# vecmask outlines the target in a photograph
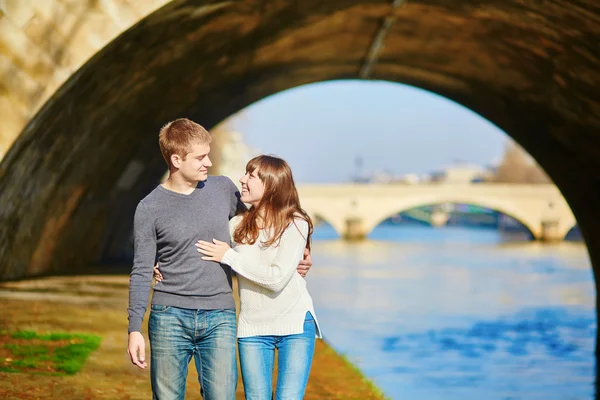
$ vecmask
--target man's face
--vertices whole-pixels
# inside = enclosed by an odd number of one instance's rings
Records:
[[[175,164],[182,176],[189,181],[203,181],[207,179],[208,173],[208,168],[212,166],[212,163],[209,157],[210,148],[210,144],[204,144],[196,143],[191,146],[191,151],[186,155],[185,160],[178,158],[178,164],[180,165]]]

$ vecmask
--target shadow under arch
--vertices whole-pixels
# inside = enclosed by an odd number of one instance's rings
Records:
[[[466,204],[474,206],[477,206],[498,212],[514,219],[522,225],[527,231],[531,235],[532,239],[535,239],[536,231],[534,227],[530,225],[530,221],[524,222],[521,218],[525,215],[518,215],[512,214],[506,211],[506,208],[500,209],[500,207],[493,208],[479,203],[469,202],[465,203],[453,202],[441,202],[436,202],[419,204],[415,206],[407,206],[392,212],[385,216],[378,218],[378,222],[374,225],[369,225],[368,233],[372,232],[375,228],[390,218],[398,214],[418,208],[422,207],[446,204]]]
[[[409,199],[398,202],[398,206],[394,206],[380,209],[373,213],[364,223],[364,227],[367,234],[384,221],[396,214],[416,208],[426,206],[437,205],[446,203],[455,204],[468,204],[482,207],[496,211],[511,217],[519,222],[531,233],[534,238],[539,235],[539,229],[535,225],[536,222],[530,218],[527,214],[504,202],[491,199],[480,199],[476,201],[458,196],[450,196],[446,198],[441,198],[437,195],[427,199]]]
[[[582,237],[580,229],[578,224],[576,222],[572,227],[568,229],[563,240],[568,241],[578,241],[582,240]]]
[[[173,1],[124,32],[76,72],[52,97],[26,127],[0,164],[0,280],[84,269],[87,265],[125,255],[136,203],[159,179],[165,168],[156,144],[156,133],[163,122],[185,115],[210,127],[253,102],[280,91],[305,84],[329,80],[367,78],[409,84],[447,97],[473,110],[508,133],[536,159],[561,190],[573,210],[587,244],[595,273],[600,269],[600,175],[600,98],[600,56],[595,52],[600,34],[597,26],[600,10],[589,1],[574,7],[568,0],[557,0],[552,8],[510,0],[503,2],[488,0],[475,4],[450,1],[412,1],[397,9],[387,1],[347,0],[289,2],[277,1],[211,2],[208,6],[192,0]],[[388,17],[394,24],[382,30]],[[377,38],[383,38],[385,46],[377,46]],[[577,26],[577,36],[567,33]]]

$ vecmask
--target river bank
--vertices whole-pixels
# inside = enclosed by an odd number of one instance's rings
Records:
[[[0,283],[0,296],[3,306],[0,322],[0,333],[28,330],[40,333],[57,332],[72,332],[98,335],[102,337],[100,348],[91,354],[83,367],[77,374],[70,376],[57,376],[38,374],[0,372],[0,399],[45,399],[49,398],[66,400],[75,399],[147,399],[151,397],[148,370],[140,370],[132,366],[126,353],[126,315],[128,283],[128,275],[105,276],[54,277],[16,282]],[[318,340],[306,399],[383,399],[382,395],[359,371],[331,348],[326,342]],[[190,363],[186,399],[200,399],[195,368]],[[243,388],[240,380],[237,389],[237,399],[243,399]],[[6,361],[0,359],[0,367]]]

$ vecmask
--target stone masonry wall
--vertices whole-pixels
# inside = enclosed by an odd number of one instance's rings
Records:
[[[0,161],[23,128],[50,97],[68,78],[99,50],[124,31],[149,14],[170,0],[0,0]]]

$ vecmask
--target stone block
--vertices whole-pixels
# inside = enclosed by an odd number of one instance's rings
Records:
[[[39,83],[21,70],[19,66],[13,63],[9,58],[0,53],[0,92],[4,92],[13,102],[16,102],[26,109],[31,107],[38,101],[40,96],[44,89]]]
[[[69,69],[74,72],[99,50],[90,42],[90,38],[85,33],[77,32],[72,34],[69,40],[70,41],[70,45],[62,55],[61,66]]]
[[[78,46],[91,47],[96,50],[98,50],[105,46],[108,42],[118,35],[122,30],[114,24],[110,17],[98,9],[88,8],[84,14],[80,15],[78,22],[71,30],[69,37],[71,43],[70,47]]]
[[[54,64],[48,55],[26,35],[24,31],[14,24],[4,16],[0,18],[0,54],[3,54],[30,76],[37,81],[43,84],[53,74]]]
[[[93,6],[94,1],[87,0],[56,0],[69,12],[78,15],[80,15],[88,9]]]
[[[62,36],[68,40],[74,29],[77,25],[82,23],[81,14],[73,12],[66,8],[64,4],[57,0],[54,4],[51,15],[45,15],[41,13],[39,15],[43,16],[47,21],[51,21],[55,28]]]
[[[127,1],[109,0],[99,0],[96,5],[98,9],[99,9],[112,20],[115,25],[122,31],[127,29],[138,21],[141,17],[136,9],[133,8]]]
[[[33,5],[37,0],[3,0],[2,3],[1,10],[16,26],[21,27],[23,26],[34,16],[35,12]]]
[[[143,18],[148,15],[170,2],[170,0],[133,0],[129,1],[125,0],[119,0],[118,3],[125,3],[137,14],[139,19]]]
[[[16,105],[6,94],[0,93],[0,160],[2,159],[16,138],[28,121],[28,117],[21,108]]]
[[[56,22],[60,22],[58,15],[59,12],[64,10],[64,9],[57,0],[32,0],[32,6],[36,15],[41,16],[47,20],[51,20]]]
[[[98,10],[94,10],[87,14],[85,24],[82,24],[80,30],[86,34],[90,43],[98,50],[102,48],[123,31],[123,29],[116,25],[110,16]]]
[[[56,29],[55,21],[49,20],[42,16],[37,14],[24,26],[24,32],[39,48],[44,50],[51,58],[55,63],[59,64],[62,56],[69,44],[65,37]]]

